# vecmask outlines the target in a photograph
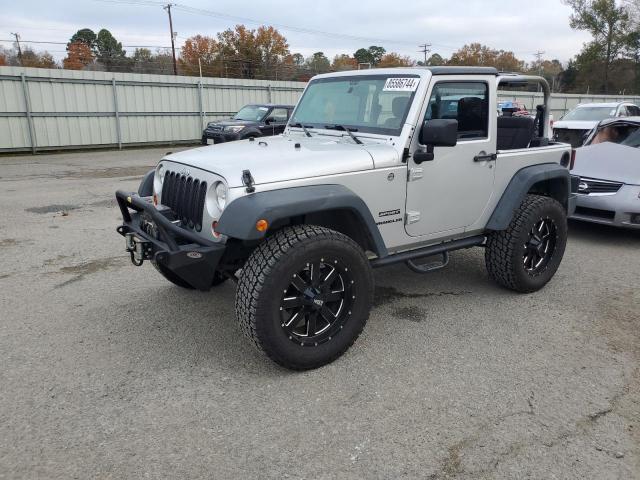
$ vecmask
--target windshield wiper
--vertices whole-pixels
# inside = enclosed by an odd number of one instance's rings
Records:
[[[325,125],[326,130],[327,129],[331,129],[340,130],[346,131],[356,144],[363,144],[363,142],[354,135],[353,132],[357,132],[359,130],[355,129],[350,129],[347,127],[343,125]]]
[[[302,128],[302,129],[307,137],[311,137],[312,136],[310,132],[308,130],[306,126],[301,123],[297,122],[299,123],[294,123],[290,125],[291,127]]]

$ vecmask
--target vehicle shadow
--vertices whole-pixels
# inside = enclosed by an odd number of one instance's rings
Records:
[[[580,221],[569,219],[569,238],[579,238],[591,242],[607,245],[633,245],[640,241],[640,229],[627,229],[601,224]]]

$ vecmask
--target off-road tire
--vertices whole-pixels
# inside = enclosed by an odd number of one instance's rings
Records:
[[[539,195],[528,194],[515,212],[507,230],[492,232],[488,237],[485,254],[486,267],[490,277],[499,284],[507,288],[518,292],[527,293],[539,290],[552,278],[559,266],[565,250],[567,238],[567,221],[566,212],[561,204],[553,198]],[[533,228],[541,219],[547,219],[553,223],[555,228],[554,249],[546,263],[538,271],[528,271],[524,264],[526,246]]]
[[[245,264],[237,287],[235,303],[236,318],[245,335],[251,339],[255,346],[275,362],[288,369],[299,370],[313,369],[329,363],[341,356],[355,341],[365,326],[373,300],[373,276],[366,254],[350,237],[329,229],[308,224],[284,228],[268,238],[256,248]],[[344,271],[348,270],[349,280],[349,290],[345,289],[348,300],[348,311],[335,335],[326,337],[322,343],[313,344],[313,336],[309,337],[310,341],[305,344],[306,339],[290,335],[282,322],[282,307],[287,290],[297,272],[321,261],[334,263]]]
[[[152,260],[150,262],[159,273],[167,280],[173,284],[182,288],[193,290],[195,288],[183,280],[175,274],[169,270],[163,265]],[[227,277],[223,275],[218,272],[215,272],[211,287],[215,287],[223,283],[227,280]]]

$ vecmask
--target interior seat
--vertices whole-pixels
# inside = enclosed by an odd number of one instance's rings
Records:
[[[404,114],[409,101],[409,97],[395,97],[392,102],[392,112],[394,116],[387,119],[383,125],[387,128],[399,128],[404,118]]]
[[[527,116],[515,116],[508,117],[502,116],[497,118],[497,149],[502,150],[519,149],[528,147],[534,132],[534,119]]]

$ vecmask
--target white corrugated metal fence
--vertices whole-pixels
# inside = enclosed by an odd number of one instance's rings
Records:
[[[115,147],[134,145],[198,142],[205,122],[230,116],[244,105],[250,103],[272,103],[295,104],[305,85],[300,82],[195,77],[8,67],[0,67],[0,151],[32,151],[74,148]],[[623,101],[640,102],[639,97],[561,94],[552,94],[551,110],[556,120],[580,102]],[[500,100],[515,100],[523,103],[532,111],[542,100],[542,94],[514,92],[500,92]]]

